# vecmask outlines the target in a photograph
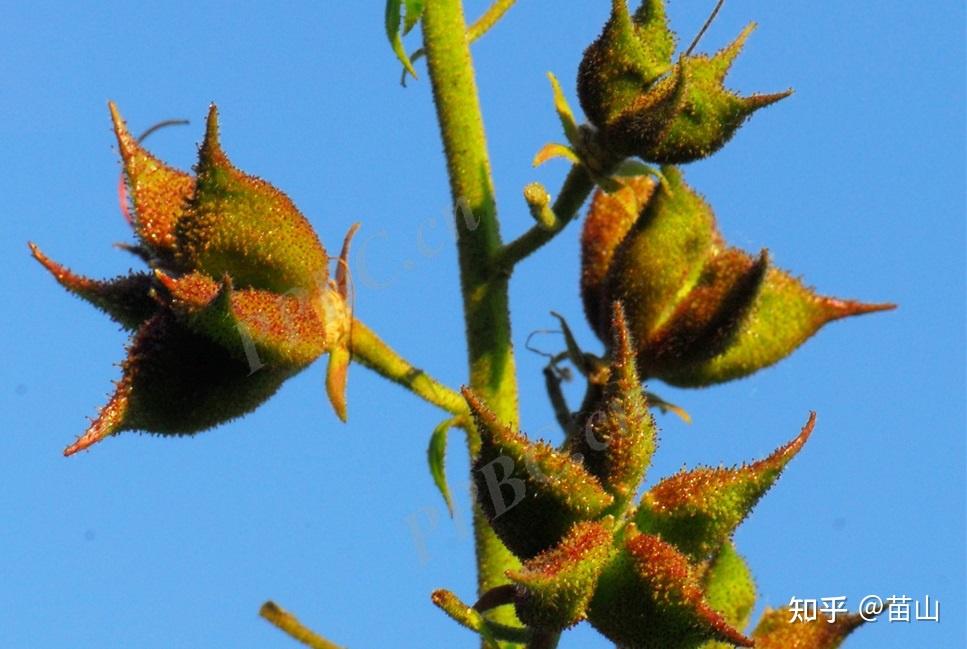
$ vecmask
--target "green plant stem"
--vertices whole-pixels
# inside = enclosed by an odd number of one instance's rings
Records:
[[[294,639],[313,649],[344,649],[339,645],[334,644],[306,627],[294,616],[281,608],[272,601],[266,601],[260,609],[261,616]]]
[[[475,41],[481,37],[494,26],[511,7],[515,4],[516,0],[497,0],[466,30],[466,39],[471,43]],[[421,47],[415,51],[410,56],[411,63],[414,63],[421,58],[425,56],[425,49]],[[404,69],[401,83],[405,86],[405,82],[408,71]]]
[[[530,630],[519,627],[512,627],[486,620],[482,614],[474,608],[467,605],[451,592],[442,589],[434,592],[431,597],[432,602],[460,625],[479,633],[483,636],[515,643],[528,643],[534,638]]]
[[[465,32],[466,27],[461,0],[428,0],[423,19],[424,44],[437,114],[446,156],[452,198],[455,204],[457,242],[468,354],[470,385],[502,420],[513,426],[518,422],[517,386],[508,305],[508,276],[493,272],[492,260],[501,247],[492,179],[472,61]],[[475,507],[474,523],[478,574],[478,595],[506,582],[505,571],[518,565],[516,558],[507,550],[495,535],[479,509]],[[513,612],[506,607],[494,613],[492,619],[509,624],[515,623]],[[479,435],[470,427],[468,441],[472,457],[479,449]]]
[[[424,21],[424,34],[433,91],[447,162],[458,234],[458,247],[470,370],[470,385],[502,420],[513,426],[517,424],[517,388],[511,343],[507,293],[507,277],[493,273],[491,260],[501,246],[491,174],[477,92],[469,49],[463,34],[463,15],[460,0],[428,0]]]
[[[568,174],[552,208],[556,216],[556,221],[550,229],[539,224],[532,227],[519,237],[502,248],[497,255],[494,265],[505,273],[510,273],[516,264],[544,245],[565,228],[574,218],[596,185],[583,166],[574,165]]]
[[[434,379],[423,370],[412,365],[388,345],[365,324],[354,318],[349,346],[354,360],[374,371],[385,378],[400,385],[426,401],[454,415],[466,415],[468,411],[466,403],[460,394]]]

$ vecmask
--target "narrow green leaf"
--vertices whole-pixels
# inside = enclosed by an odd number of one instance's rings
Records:
[[[433,429],[427,453],[430,471],[434,482],[444,499],[451,517],[453,516],[453,506],[445,472],[445,456],[447,444],[448,431],[459,422],[459,418],[452,418],[442,422]]]
[[[562,144],[554,143],[549,143],[543,147],[535,156],[532,162],[533,167],[537,167],[549,160],[558,157],[562,157],[577,165],[583,164],[576,152],[569,147]]]
[[[691,424],[691,416],[684,408],[673,403],[667,401],[653,392],[646,391],[644,393],[650,407],[657,408],[663,414],[672,413],[678,416],[684,423]]]
[[[402,0],[387,0],[385,18],[385,25],[386,33],[392,44],[394,38],[399,34],[401,21],[401,16]]]
[[[557,79],[553,73],[548,72],[547,75],[552,86],[554,99],[555,108],[566,136],[572,147],[576,147],[581,139],[580,132],[572,111]]]
[[[386,35],[395,54],[408,73],[417,79],[417,75],[403,44],[400,30],[402,17],[401,14],[402,0],[387,0],[385,18]]]
[[[402,34],[405,35],[411,31],[419,21],[425,8],[425,0],[405,0],[405,18],[404,18]]]

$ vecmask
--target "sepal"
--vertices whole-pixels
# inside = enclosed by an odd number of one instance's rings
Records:
[[[190,327],[212,339],[241,360],[249,359],[254,349],[260,364],[275,364],[296,368],[305,367],[329,348],[325,323],[320,317],[309,296],[294,294],[282,295],[258,289],[235,289],[232,279],[226,274],[219,283],[202,273],[191,273],[178,278],[172,277],[159,270],[155,274],[170,296],[170,307],[182,317]]]
[[[762,496],[775,482],[787,464],[801,449],[811,434],[816,419],[813,412],[797,437],[774,452],[768,457],[752,464],[728,469],[702,467],[689,471],[682,471],[661,481],[646,493],[634,517],[635,522],[642,531],[660,535],[694,561],[703,561],[726,542]]]
[[[265,181],[241,172],[230,163],[219,142],[217,110],[213,104],[208,115],[205,138],[199,150],[196,189],[185,215],[177,223],[178,256],[182,266],[216,278],[229,275],[237,288],[258,288],[282,294],[293,290],[314,292],[328,284],[328,257],[310,225],[287,196]]]
[[[142,325],[134,337],[122,366],[122,376],[113,395],[86,432],[64,452],[70,455],[120,431],[139,430],[168,435],[192,434],[248,413],[274,394],[283,381],[296,372],[287,368],[266,368],[252,374],[249,366],[203,336],[193,331],[166,312],[160,312]]]
[[[651,333],[649,344],[641,349],[639,362],[653,373],[672,383],[681,383],[671,377],[684,377],[695,373],[711,359],[732,348],[743,334],[740,330],[756,299],[761,293],[769,269],[769,256],[764,250],[756,259],[738,249],[727,248],[707,260],[694,286],[676,306],[666,322]]]
[[[64,288],[108,314],[111,318],[127,329],[132,330],[136,329],[153,314],[157,305],[149,295],[153,285],[150,275],[143,273],[134,273],[111,280],[96,280],[77,274],[46,256],[35,244],[29,243],[31,254]]]
[[[734,628],[704,599],[697,575],[685,556],[659,536],[639,532],[632,522],[624,529],[624,539],[620,551],[599,577],[598,586],[588,609],[588,621],[605,636],[625,649],[683,649],[695,647],[706,641],[721,641],[744,647],[752,646],[753,642]]]
[[[727,540],[708,563],[701,578],[702,589],[707,603],[735,628],[742,629],[748,625],[756,600],[756,586],[750,568],[745,560],[736,550],[732,542]]]
[[[174,169],[162,162],[145,149],[129,131],[114,102],[108,102],[111,116],[120,151],[127,188],[133,208],[133,226],[144,247],[154,256],[167,263],[173,261],[177,246],[176,232],[179,221],[184,217],[186,206],[195,189],[195,180],[187,173]]]
[[[741,378],[778,362],[793,352],[828,323],[844,318],[894,309],[895,305],[887,303],[865,303],[855,300],[847,300],[821,295],[787,272],[774,267],[769,267],[754,298],[745,310],[733,335],[720,353],[695,363],[667,367],[660,376],[665,382],[684,387],[699,387]]]
[[[642,88],[647,88],[669,70],[675,46],[675,35],[669,30],[663,0],[645,0],[632,18],[625,0],[612,0],[612,14],[598,39],[588,47],[584,54],[578,73],[578,92],[582,108],[592,123],[599,127],[609,122],[640,96]]]
[[[627,235],[617,243],[608,273],[604,299],[622,301],[638,345],[647,345],[653,333],[671,316],[678,301],[698,282],[707,261],[714,254],[719,238],[711,208],[700,196],[685,184],[681,172],[673,167],[664,167],[662,171],[667,183],[653,192]],[[594,240],[585,240],[585,245],[593,247],[599,244]],[[606,326],[606,322],[597,324],[600,336]],[[594,215],[595,220],[605,217]]]
[[[613,193],[595,191],[582,231],[581,240],[581,293],[587,320],[600,337],[608,335],[607,319],[610,315],[607,288],[608,279],[616,251],[634,226],[656,190],[657,181],[647,175],[626,179],[623,189]]]
[[[542,629],[559,630],[572,626],[584,618],[599,575],[613,552],[612,540],[613,519],[576,523],[557,546],[526,561],[520,569],[508,572],[508,577],[519,587],[515,605],[518,617],[529,626]]]
[[[620,303],[614,303],[612,320],[613,340],[608,380],[598,399],[584,409],[584,415],[570,433],[564,447],[575,457],[580,457],[585,467],[615,499],[610,511],[618,517],[622,514],[625,506],[635,495],[649,465],[657,443],[657,428],[636,370],[634,343],[627,327],[624,311]]]
[[[473,476],[477,501],[498,536],[510,550],[523,559],[528,559],[558,544],[574,523],[599,517],[615,500],[578,461],[542,442],[536,443],[498,420],[496,415],[467,387],[462,392],[474,418],[481,441],[480,450],[474,462]],[[514,493],[508,504],[504,487],[509,485]]]
[[[839,614],[833,623],[821,615],[814,620],[806,622],[790,622],[792,617],[789,610],[783,609],[767,609],[752,635],[755,641],[757,649],[837,649],[848,635],[863,624],[864,620],[857,614]]]

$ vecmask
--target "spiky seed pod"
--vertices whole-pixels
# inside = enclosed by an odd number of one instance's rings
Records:
[[[109,314],[134,334],[114,394],[87,431],[64,452],[69,455],[122,430],[138,430],[169,435],[193,434],[251,411],[277,390],[282,382],[328,351],[331,355],[326,388],[339,416],[345,418],[345,386],[351,318],[346,301],[345,259],[353,227],[347,237],[335,280],[329,278],[329,257],[305,218],[285,195],[266,182],[238,171],[228,160],[218,142],[217,110],[212,105],[195,177],[167,166],[149,153],[130,134],[113,103],[110,107],[134,214],[133,226],[140,243],[136,252],[149,263],[154,273],[136,273],[109,281],[93,280],[76,274],[46,257],[35,245],[30,244],[33,255],[66,288]]]
[[[588,620],[597,629],[616,644],[627,649],[679,649],[694,648],[704,642],[715,640],[742,646],[752,646],[752,641],[730,625],[704,598],[697,575],[685,556],[660,537],[639,532],[630,522],[625,529],[620,551],[602,572],[588,610]]]
[[[827,323],[845,317],[893,308],[891,304],[868,304],[818,295],[793,276],[772,266],[764,251],[756,258],[726,244],[717,230],[714,215],[708,204],[685,183],[681,173],[676,167],[663,167],[664,182],[659,185],[649,179],[637,178],[615,194],[596,193],[585,223],[582,239],[582,295],[589,322],[603,341],[611,343],[609,307],[613,301],[622,301],[637,348],[638,370],[642,379],[656,377],[677,386],[698,387],[740,378],[775,363],[791,353]]]
[[[586,51],[579,68],[578,91],[581,104],[590,121],[599,129],[605,148],[618,155],[640,157],[645,160],[665,164],[680,164],[709,156],[723,146],[752,113],[789,95],[791,91],[765,95],[740,96],[724,88],[724,78],[755,25],[750,25],[729,45],[714,55],[683,55],[673,64],[675,37],[669,30],[663,0],[645,0],[632,17],[625,0],[613,0],[611,16],[601,35]]]

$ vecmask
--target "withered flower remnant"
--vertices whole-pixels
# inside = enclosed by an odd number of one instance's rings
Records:
[[[247,413],[269,398],[285,380],[305,368],[326,351],[331,355],[326,386],[337,415],[346,419],[345,388],[352,318],[347,301],[346,255],[355,226],[348,232],[334,278],[329,278],[329,256],[306,219],[287,196],[266,182],[235,169],[219,146],[217,108],[211,106],[195,176],[173,169],[154,157],[131,136],[113,102],[110,106],[132,208],[134,229],[140,243],[130,249],[147,262],[151,272],[137,272],[105,282],[78,275],[47,257],[31,242],[32,255],[68,290],[99,307],[133,334],[114,393],[84,434],[64,451],[68,456],[122,430],[137,430],[166,435],[193,434]]]

